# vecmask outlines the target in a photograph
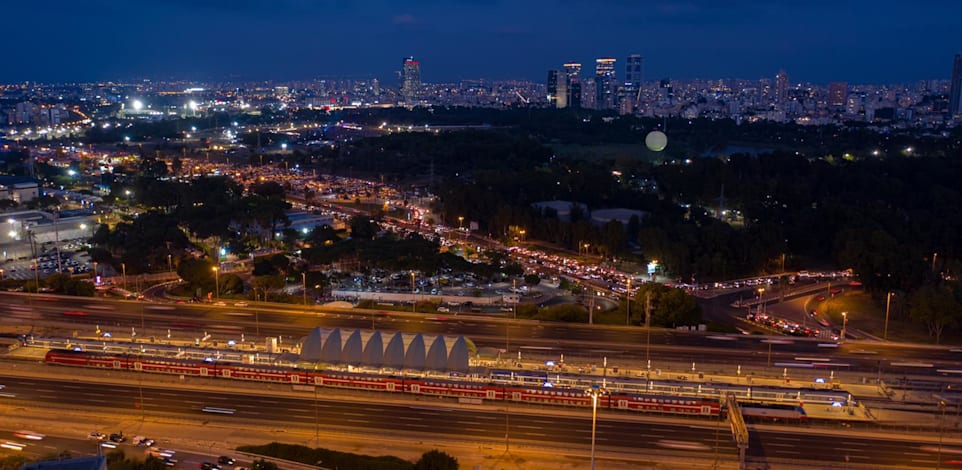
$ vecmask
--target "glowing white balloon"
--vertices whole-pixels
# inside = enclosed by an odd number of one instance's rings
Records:
[[[648,149],[655,152],[659,152],[663,150],[667,145],[667,136],[663,132],[659,131],[653,131],[648,133],[645,140],[645,143]]]

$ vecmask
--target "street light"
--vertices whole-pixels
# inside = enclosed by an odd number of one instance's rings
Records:
[[[172,256],[173,255],[169,254],[167,256],[169,272],[173,273],[172,264]]]
[[[306,293],[306,273],[302,271],[302,277],[303,297],[303,303],[306,307],[307,304]]]
[[[123,287],[126,292],[127,289],[127,283],[126,272],[125,263],[122,263],[122,275]]]
[[[940,409],[941,413],[939,424],[939,441],[937,459],[937,464],[936,469],[939,470],[940,469],[942,454],[942,448],[944,427],[944,423],[946,403],[944,400],[940,400],[938,405]]]
[[[458,216],[459,226],[459,230],[463,230],[463,223],[464,217],[462,216]]]
[[[415,280],[415,275],[414,270],[410,272],[412,291],[412,313],[416,313],[416,303]]]
[[[883,333],[883,340],[887,340],[887,335],[888,329],[891,297],[895,294],[891,291],[887,293],[886,300],[886,306],[885,321]]]
[[[846,336],[847,318],[847,312],[842,311],[842,314],[843,318],[843,322],[842,326],[841,333],[839,340],[844,341]]]
[[[630,326],[630,319],[631,285],[631,278],[629,277],[627,281],[627,288],[626,293],[627,293],[626,316],[626,326]]]
[[[592,385],[592,387],[585,392],[590,395],[592,399],[592,419],[591,442],[591,464],[590,468],[594,470],[595,466],[595,453],[596,431],[597,411],[598,399],[599,395],[603,395],[607,394],[607,391],[597,385]]]
[[[767,311],[763,297],[765,290],[765,288],[761,287],[757,289],[759,296],[759,309],[758,307],[759,312],[763,312],[763,309]]]
[[[212,268],[215,275],[215,298],[219,300],[219,268],[216,266]]]

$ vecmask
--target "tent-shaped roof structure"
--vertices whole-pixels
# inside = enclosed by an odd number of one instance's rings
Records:
[[[462,336],[455,338],[431,335],[363,330],[351,330],[314,328],[303,340],[299,360],[306,362],[337,364],[366,367],[423,370],[450,372],[469,372],[469,357],[468,340]]]

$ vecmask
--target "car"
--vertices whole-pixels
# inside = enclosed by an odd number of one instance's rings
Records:
[[[218,306],[226,306],[226,303],[222,301],[216,301],[218,302],[214,302],[213,305]]]
[[[220,464],[231,465],[235,463],[234,459],[228,456],[220,456],[217,461],[219,465]]]
[[[136,436],[130,440],[132,444],[138,446],[142,446],[149,447],[151,446],[156,442],[152,439],[148,438],[144,436]]]
[[[234,303],[234,306],[239,307],[246,307],[250,305],[248,304],[250,303],[241,301],[242,302],[238,302]]]
[[[167,466],[171,466],[171,467],[176,465],[178,461],[175,459],[168,457],[163,457],[162,462]]]
[[[119,433],[114,433],[110,434],[108,438],[111,442],[120,443],[124,442],[128,439],[124,436],[122,432]]]
[[[200,470],[220,470],[220,467],[216,464],[209,462],[204,462],[199,465]]]
[[[66,316],[85,317],[88,316],[88,313],[81,311],[65,311],[64,314]]]
[[[168,449],[158,448],[149,448],[145,450],[146,454],[159,458],[171,458],[175,455],[175,451]]]
[[[88,434],[87,438],[93,440],[103,441],[107,439],[107,437],[104,433],[94,431],[89,434]]]
[[[12,433],[17,437],[30,440],[41,440],[46,436],[33,431],[22,430]]]

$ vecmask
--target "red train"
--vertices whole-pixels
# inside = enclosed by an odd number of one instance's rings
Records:
[[[592,397],[580,389],[517,384],[503,384],[475,381],[365,374],[320,369],[316,370],[207,361],[54,349],[45,354],[45,362],[51,364],[117,370],[128,370],[179,375],[321,386],[434,396],[555,405],[591,407]],[[613,392],[599,397],[598,407],[646,412],[698,416],[718,416],[722,410],[718,401],[689,397]]]

